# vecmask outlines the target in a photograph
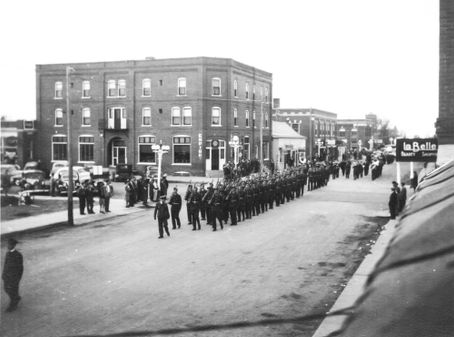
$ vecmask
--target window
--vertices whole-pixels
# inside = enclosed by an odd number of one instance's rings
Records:
[[[173,107],[171,111],[171,125],[176,126],[181,125],[181,109],[178,107]]]
[[[234,97],[238,97],[238,84],[237,80],[234,80]]]
[[[154,136],[150,136],[146,135],[148,136],[139,136],[139,163],[156,163],[156,156],[154,151],[153,153],[152,147],[155,143],[155,138]]]
[[[123,129],[127,129],[127,124],[126,109],[123,107],[110,107],[112,108],[108,108],[108,129],[114,129],[118,130]]]
[[[183,136],[179,136],[177,137],[173,137],[173,162],[176,164],[190,164],[191,137]]]
[[[142,96],[146,97],[150,97],[151,95],[151,79],[146,78],[148,79],[142,79]]]
[[[151,108],[149,107],[146,107],[142,108],[142,126],[150,126],[152,125],[151,120]]]
[[[192,125],[192,108],[190,107],[184,107],[183,110],[183,125],[188,126]]]
[[[221,96],[221,79],[219,78],[213,78],[212,81],[212,95],[215,96]]]
[[[339,130],[339,137],[345,137],[345,130],[342,126]]]
[[[236,128],[238,125],[238,112],[236,108],[234,108],[233,113],[233,123]]]
[[[63,83],[61,81],[57,81],[56,83],[55,81],[55,98],[57,99],[61,99],[63,96]]]
[[[254,129],[256,126],[256,113],[257,112],[253,111],[253,122],[252,125]]]
[[[264,158],[265,160],[269,159],[269,142],[264,141],[263,144],[262,151],[263,149],[262,158]]]
[[[82,126],[90,126],[91,124],[91,113],[90,108],[83,108],[82,111]]]
[[[67,160],[67,137],[62,135],[57,135],[52,137],[52,160],[54,161],[58,161]]]
[[[212,110],[211,121],[211,125],[214,126],[221,126],[221,109],[218,107],[213,107]]]
[[[260,99],[263,99],[264,95],[263,97],[263,87],[260,87]]]
[[[268,88],[265,88],[265,101],[268,102]]]
[[[80,136],[79,139],[79,162],[93,162],[94,160],[94,137],[92,136]]]
[[[82,84],[82,98],[90,98],[90,81],[83,81]]]
[[[249,99],[249,84],[250,83],[246,82],[245,89],[245,98],[248,99]]]
[[[108,97],[113,97],[117,96],[117,92],[116,88],[117,88],[115,80],[109,80],[108,83]]]
[[[108,83],[108,97],[125,97],[126,95],[126,81],[124,80],[118,80],[118,82],[115,80],[109,80]]]
[[[185,96],[186,94],[186,78],[179,78],[178,81],[178,95],[181,96]]]
[[[243,154],[247,160],[248,159],[250,158],[250,143],[249,136],[245,136],[244,138],[243,147]]]
[[[125,97],[126,95],[126,81],[124,80],[119,80],[118,83],[118,96],[121,97]]]
[[[250,115],[248,110],[246,110],[245,113],[245,126],[248,127],[249,127],[249,123]]]
[[[269,124],[268,118],[268,114],[265,113],[264,118],[265,116],[265,121],[264,119],[265,122],[264,124],[266,129],[267,128],[269,127],[268,122]]]
[[[254,84],[253,89],[253,94],[252,99],[255,100],[256,98],[256,87]]]
[[[59,108],[55,110],[55,126],[63,126],[63,110]]]
[[[299,124],[297,123],[292,123],[292,129],[293,129],[297,132],[299,133]]]

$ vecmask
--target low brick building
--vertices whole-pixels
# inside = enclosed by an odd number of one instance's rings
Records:
[[[0,149],[1,157],[1,162],[7,164],[17,164],[22,168],[28,160],[29,161],[36,159],[35,154],[36,147],[35,142],[36,130],[35,125],[35,121],[29,120],[7,120],[2,118],[0,122],[1,126],[1,151]]]
[[[166,59],[148,58],[144,60],[109,62],[41,65],[36,65],[37,91],[37,116],[39,127],[37,154],[42,163],[50,167],[53,162],[67,160],[68,131],[67,126],[67,88],[69,92],[69,110],[70,114],[72,161],[80,165],[101,165],[105,167],[120,164],[132,164],[134,168],[144,170],[146,166],[156,165],[156,157],[151,148],[152,144],[170,145],[170,152],[163,157],[163,171],[169,173],[184,171],[199,175],[221,170],[226,161],[233,160],[234,150],[228,145],[234,135],[239,137],[241,145],[240,154],[250,158],[259,158],[260,131],[259,126],[263,126],[264,158],[270,157],[272,74],[230,59],[199,57],[196,58]],[[69,65],[72,69],[69,77],[69,89],[66,85],[66,69]]]

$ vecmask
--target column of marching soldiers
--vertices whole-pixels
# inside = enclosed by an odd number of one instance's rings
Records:
[[[354,180],[367,175],[370,170],[373,181],[380,176],[384,162],[371,163],[356,161],[345,161],[345,168],[343,163],[312,163],[286,169],[282,172],[272,173],[262,173],[240,178],[224,179],[215,184],[211,183],[189,184],[184,197],[186,202],[188,225],[192,225],[192,231],[201,230],[201,220],[212,226],[212,230],[223,229],[230,219],[232,226],[265,213],[269,210],[303,196],[306,184],[308,192],[328,185],[330,177],[334,179],[339,178],[340,172],[348,179],[352,170]],[[170,198],[172,225],[173,230],[182,226],[179,217],[182,204],[181,196],[177,192],[177,188],[175,188]],[[156,206],[155,215],[158,214],[160,238],[163,238],[163,229],[170,236],[167,226],[167,220],[170,216],[168,209],[160,220],[161,206],[166,198],[164,195]]]

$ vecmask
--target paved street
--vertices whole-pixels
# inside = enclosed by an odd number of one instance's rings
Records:
[[[17,311],[13,313],[4,313],[7,303],[4,291],[2,297],[1,336],[76,336],[119,334],[143,332],[134,336],[162,335],[197,336],[311,336],[321,320],[314,320],[294,322],[294,318],[327,311],[362,258],[361,251],[376,231],[377,223],[384,224],[385,220],[390,178],[386,176],[373,183],[369,177],[355,181],[342,178],[330,182],[328,187],[307,193],[301,198],[233,227],[227,225],[223,231],[213,232],[204,223],[201,231],[192,232],[186,224],[186,212],[182,211],[183,229],[171,231],[171,237],[158,241],[157,223],[152,219],[153,210],[124,216],[114,221],[106,221],[80,227],[48,230],[18,237],[21,242],[19,248],[25,256],[25,272],[21,287],[22,300]],[[6,252],[2,244],[2,263]],[[242,325],[235,329],[225,329],[229,326]]]

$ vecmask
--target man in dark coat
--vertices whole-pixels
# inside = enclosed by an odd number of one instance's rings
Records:
[[[4,283],[4,287],[5,291],[10,298],[10,303],[6,311],[11,312],[15,310],[21,298],[19,295],[19,283],[22,277],[23,273],[23,258],[22,254],[15,249],[17,242],[13,237],[8,240],[8,251],[5,258],[4,266],[2,276]]]
[[[174,187],[173,192],[170,198],[169,204],[171,205],[171,211],[172,227],[173,229],[180,228],[181,228],[181,222],[179,216],[180,211],[182,206],[182,199],[180,195],[178,193],[177,187]]]
[[[401,213],[405,207],[407,198],[407,192],[404,181],[403,183],[402,181],[400,191],[398,194],[398,212]]]
[[[391,188],[392,194],[391,192],[388,205],[389,207],[390,215],[390,219],[395,219],[397,214],[398,206],[398,196],[395,187],[393,187]]]
[[[166,198],[165,196],[161,196],[160,198],[160,202],[156,205],[154,215],[154,219],[158,218],[159,234],[159,239],[163,238],[163,234],[164,230],[165,229],[167,236],[171,236],[168,227],[168,223],[167,221],[170,217],[168,206],[165,202]]]

